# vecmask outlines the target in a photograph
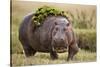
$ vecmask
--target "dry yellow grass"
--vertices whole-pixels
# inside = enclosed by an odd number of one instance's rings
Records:
[[[59,54],[59,58],[56,60],[51,60],[49,53],[36,53],[35,56],[32,56],[27,58],[23,55],[25,54],[12,54],[12,65],[15,66],[29,65],[38,65],[43,64],[41,65],[46,64],[62,64],[67,63],[68,64],[69,63],[73,63],[86,62],[95,62],[96,60],[96,53],[94,52],[90,52],[82,50],[80,50],[78,54],[75,56],[73,61],[69,61],[69,62],[66,60],[68,55],[68,53],[67,52],[63,53],[59,53],[58,56]]]
[[[19,13],[20,12],[22,14],[20,15],[25,15],[30,12],[31,12],[44,5],[50,6],[53,7],[61,9],[59,10],[69,11],[73,13],[76,13],[76,10],[81,11],[83,10],[87,12],[89,14],[87,15],[92,14],[90,13],[94,10],[96,10],[96,6],[92,5],[83,5],[71,4],[57,3],[52,3],[42,2],[38,2],[24,1],[14,1],[12,3],[13,7],[12,7],[13,9],[13,13]],[[20,11],[18,12],[16,11]]]

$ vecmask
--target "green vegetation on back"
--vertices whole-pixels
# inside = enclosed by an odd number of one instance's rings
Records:
[[[67,17],[67,13],[63,11],[58,10],[58,9],[47,6],[42,6],[44,7],[38,8],[38,9],[35,13],[32,19],[32,23],[33,22],[35,26],[40,26],[43,22],[46,17],[51,16],[62,16]]]

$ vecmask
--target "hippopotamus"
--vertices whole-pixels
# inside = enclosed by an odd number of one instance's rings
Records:
[[[46,17],[44,21],[43,22],[42,20],[43,24],[36,28],[35,29],[32,21],[32,17],[34,16],[34,13],[32,13],[27,15],[26,15],[23,20],[21,26],[20,24],[19,33],[19,39],[23,47],[24,51],[26,57],[33,56],[34,56],[36,52],[41,52],[50,53],[51,59],[58,59],[58,53],[68,52],[68,56],[66,60],[69,61],[69,60],[73,60],[73,56],[78,52],[78,48],[75,34],[73,30],[71,21],[67,18],[63,16],[50,16]],[[63,50],[63,49],[67,49],[68,50]],[[57,50],[61,50],[62,51],[57,51]]]

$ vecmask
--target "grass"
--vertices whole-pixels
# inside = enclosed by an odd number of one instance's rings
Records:
[[[75,31],[78,43],[78,46],[83,49],[88,50],[94,52],[96,52],[96,30],[94,29],[74,29],[74,31]]]
[[[69,53],[61,53],[57,54],[59,55],[59,58],[56,60],[51,60],[51,59],[49,55],[49,53],[39,53],[39,52],[34,55],[36,56],[33,56],[26,58],[24,54],[12,54],[12,66],[17,66],[30,65],[39,65],[43,64],[41,65],[46,64],[61,64],[68,63],[66,64],[70,63],[74,63],[85,62],[95,62],[96,60],[96,53],[94,52],[90,52],[82,50],[80,50],[79,53],[78,52],[76,56],[75,56],[73,61],[68,61],[70,62],[66,61],[68,54]]]

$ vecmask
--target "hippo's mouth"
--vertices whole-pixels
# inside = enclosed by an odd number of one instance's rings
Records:
[[[61,53],[68,51],[67,50],[67,48],[63,47],[57,47],[55,48],[56,52]]]
[[[62,44],[56,43],[54,40],[53,44],[55,51],[59,53],[62,53],[67,51],[67,45],[64,43],[60,43]]]

